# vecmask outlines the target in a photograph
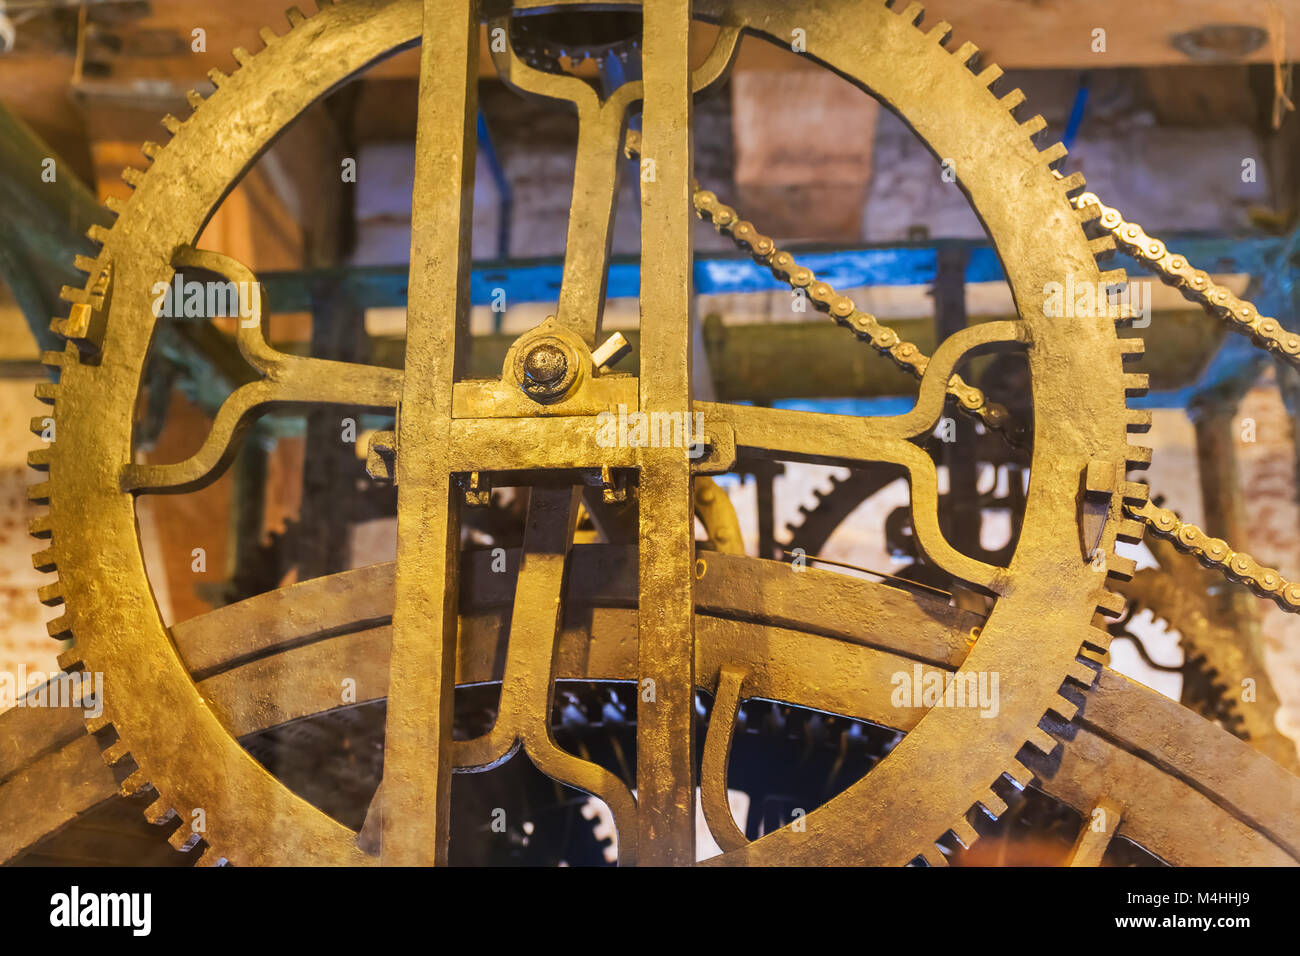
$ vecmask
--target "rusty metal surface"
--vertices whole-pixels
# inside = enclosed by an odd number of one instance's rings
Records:
[[[604,798],[616,815],[624,860],[665,866],[695,863],[694,689],[723,687],[724,712],[747,693],[899,727],[908,734],[880,765],[800,821],[743,844],[725,824],[725,719],[706,748],[708,813],[727,849],[718,864],[943,863],[942,840],[974,841],[973,813],[1000,814],[1002,778],[1071,792],[1074,806],[1122,805],[1119,829],[1172,860],[1186,835],[1117,770],[1102,782],[1022,762],[1060,750],[1059,737],[1092,732],[1179,791],[1222,793],[1233,849],[1244,858],[1263,843],[1293,858],[1296,781],[1215,728],[1123,691],[1075,702],[1097,679],[1085,659],[1110,641],[1096,614],[1118,614],[1124,601],[1107,583],[1134,570],[1113,545],[1141,537],[1147,488],[1127,478],[1151,453],[1127,440],[1150,422],[1125,403],[1146,381],[1123,370],[1142,343],[1117,338],[1114,316],[1048,317],[1041,294],[1053,281],[1119,286],[1125,276],[1097,267],[1114,243],[1089,234],[1098,205],[1073,206],[1084,178],[1057,173],[1066,150],[1034,143],[1042,119],[1019,120],[1020,92],[995,96],[996,66],[974,72],[975,46],[947,49],[948,26],[921,31],[919,5],[900,13],[878,0],[822,0],[791,7],[762,0],[652,0],[644,9],[641,163],[642,284],[639,374],[605,394],[636,386],[636,412],[704,420],[700,459],[680,443],[604,442],[590,397],[604,373],[592,359],[607,255],[616,110],[586,108],[577,169],[598,179],[576,204],[557,322],[520,335],[497,384],[464,381],[479,8],[475,1],[357,0],[290,17],[292,29],[240,64],[186,120],[167,118],[172,142],[145,150],[153,162],[111,229],[91,231],[101,248],[67,318],[54,323],[70,344],[47,358],[60,380],[37,391],[58,418],[58,440],[32,460],[50,475],[30,496],[50,506],[32,531],[53,541],[35,565],[59,574],[41,599],[67,606],[50,633],[75,640],[63,666],[106,675],[105,713],[86,722],[128,792],[156,794],[145,815],[157,823],[205,809],[203,863],[401,865],[446,862],[451,770],[490,766],[518,747],[552,777]],[[921,378],[915,408],[899,416],[863,419],[697,401],[692,393],[691,96],[724,76],[741,29],[782,42],[805,29],[809,55],[896,110],[936,155],[950,158],[1004,265],[1019,317],[959,330],[928,357],[895,341],[830,290],[812,296],[871,346],[889,351]],[[230,184],[306,106],[369,63],[424,36],[423,50],[405,370],[283,355],[267,345],[258,321],[239,328],[238,348],[259,377],[226,401],[198,455],[173,465],[134,464],[131,421],[154,329],[149,290],[185,263],[255,283],[245,266],[191,245]],[[197,670],[185,647],[204,623],[164,629],[149,587],[135,527],[135,495],[190,490],[217,477],[253,414],[271,402],[346,404],[396,413],[373,467],[398,483],[397,564],[222,612],[221,624],[266,618],[272,626],[249,643],[232,630]],[[883,587],[695,547],[693,480],[730,469],[738,456],[841,463],[889,462],[907,469],[919,548],[993,607],[974,632],[969,612]],[[1004,566],[961,554],[939,525],[937,465],[918,443],[934,430],[949,392],[993,422],[998,414],[954,375],[964,358],[992,347],[1023,348],[1033,381],[1033,470],[1016,550]],[[241,734],[339,705],[340,661],[388,703],[384,781],[362,836],[285,787],[239,744]],[[547,721],[555,677],[568,673],[637,682],[637,792],[554,744]],[[499,610],[465,615],[458,512],[510,482],[533,486],[524,550]],[[997,674],[1002,695],[992,720],[973,707],[891,707],[888,675],[893,653],[964,683]],[[598,490],[604,504],[635,503],[635,552],[603,552],[590,573],[572,546],[579,484]],[[474,741],[452,741],[452,695],[458,672],[503,681],[499,725]],[[575,623],[567,606],[608,571],[623,574],[623,601]],[[682,37],[692,13],[724,24],[715,52],[692,74]],[[786,271],[795,267],[751,227],[739,239]],[[517,86],[540,85],[506,58]],[[1223,776],[1224,765],[1247,773],[1252,787]],[[1132,728],[1130,710],[1164,723]],[[196,842],[183,827],[170,836],[178,848]],[[387,624],[378,591],[392,581]]]

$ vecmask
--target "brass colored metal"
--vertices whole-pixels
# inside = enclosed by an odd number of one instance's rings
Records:
[[[1077,210],[1099,221],[1118,247],[1147,266],[1166,284],[1178,289],[1184,297],[1203,306],[1207,312],[1224,320],[1230,330],[1249,337],[1255,344],[1272,352],[1293,365],[1300,366],[1300,336],[1283,328],[1276,319],[1261,315],[1256,307],[1214,281],[1205,271],[1192,267],[1185,257],[1169,251],[1163,241],[1150,237],[1139,224],[1126,221],[1119,211],[1104,204],[1093,192],[1083,192],[1072,200]]]
[[[584,340],[573,330],[558,324],[555,317],[549,317],[537,327],[518,337],[506,354],[499,381],[464,380],[455,382],[453,389],[453,417],[460,419],[487,418],[524,418],[540,416],[591,416],[606,412],[616,413],[619,406],[635,408],[637,400],[637,380],[632,376],[600,372]],[[563,371],[556,379],[546,382],[536,381],[526,369],[530,360],[542,354],[552,355],[557,370],[563,363]]]
[[[182,123],[107,232],[80,297],[100,311],[73,324],[104,330],[92,362],[74,344],[48,358],[61,377],[37,396],[56,407],[59,439],[36,458],[50,476],[31,496],[50,505],[32,531],[53,541],[34,563],[60,576],[42,597],[68,606],[50,632],[73,635],[65,665],[106,674],[105,714],[86,723],[111,765],[134,760],[122,792],[156,791],[149,819],[206,810],[205,863],[418,865],[447,861],[450,773],[490,767],[519,749],[556,780],[602,797],[616,817],[622,862],[693,864],[696,785],[727,864],[942,864],[941,840],[974,840],[968,814],[1006,809],[993,787],[1004,775],[1088,810],[1104,797],[1125,807],[1117,832],[1176,862],[1300,860],[1299,781],[1198,717],[1082,660],[1110,640],[1094,618],[1123,608],[1109,581],[1129,574],[1113,545],[1140,535],[1146,488],[1123,474],[1150,454],[1127,440],[1145,424],[1125,403],[1144,383],[1121,367],[1141,346],[1119,340],[1112,320],[1045,316],[1039,292],[1052,280],[1122,284],[1123,273],[1104,273],[1072,202],[1084,180],[1055,174],[1065,149],[1033,144],[1042,120],[1018,121],[1019,96],[994,97],[995,67],[972,71],[973,44],[949,51],[947,25],[922,33],[917,4],[900,14],[881,0],[651,0],[644,5],[643,80],[605,98],[498,53],[501,74],[514,87],[576,105],[580,155],[557,321],[519,336],[496,381],[465,378],[479,10],[475,0],[355,0],[323,8],[251,57]],[[808,55],[894,108],[938,156],[950,157],[1003,262],[1020,315],[951,334],[929,358],[900,344],[827,286],[814,296],[920,377],[916,407],[899,416],[865,419],[696,401],[691,386],[691,96],[723,78],[744,30],[786,42],[796,28],[807,33]],[[254,282],[248,269],[192,245],[232,181],[312,102],[381,56],[423,37],[405,368],[402,372],[282,356],[254,326],[239,329],[239,349],[260,378],[232,394],[198,455],[177,465],[135,465],[131,421],[154,331],[149,290],[186,262]],[[361,405],[397,412],[395,433],[374,438],[372,468],[398,482],[397,563],[314,580],[165,629],[151,594],[135,527],[135,495],[193,489],[220,473],[250,416],[275,401]],[[934,597],[739,555],[739,529],[696,553],[694,519],[715,474],[732,469],[738,456],[839,463],[893,462],[908,471],[918,542],[927,559],[994,599],[987,619]],[[1005,345],[1024,350],[1032,377],[1035,436],[1022,533],[1005,567],[971,559],[952,546],[938,523],[938,469],[921,447],[954,390],[965,407],[998,417],[953,371],[971,353]],[[799,822],[747,843],[725,811],[727,751],[736,708],[746,693],[896,727],[907,735],[880,765]],[[384,780],[362,836],[286,789],[239,744],[240,736],[339,706],[339,675],[354,676],[364,700],[388,699]],[[640,366],[637,377],[606,374],[595,359],[625,110],[642,100]],[[599,766],[557,749],[548,721],[557,678],[633,681],[637,698],[636,792]],[[511,483],[531,486],[524,546],[512,576],[494,573],[460,547],[459,508]],[[892,706],[889,675],[913,664],[958,682],[998,673],[1003,693],[995,720],[973,708]],[[643,446],[601,439],[599,415],[616,405],[683,424],[702,414],[706,454],[694,460],[680,441]],[[53,750],[0,771],[0,814],[9,788],[83,766],[92,740],[60,725]],[[452,741],[453,686],[485,680],[502,682],[498,722],[483,738]],[[106,795],[102,772],[36,823],[0,840],[1,857]],[[635,547],[573,546],[579,484],[598,527],[634,529]],[[692,14],[724,25],[713,53],[692,72],[684,42]],[[695,780],[695,689],[717,694],[701,780]],[[1022,763],[1062,748],[1039,724],[1050,713],[1076,729],[1057,768]],[[748,229],[737,237],[811,289],[814,279]],[[1189,821],[1211,821],[1222,838],[1211,848]],[[1083,711],[1062,690],[1086,691]]]
[[[644,863],[652,865],[685,865],[695,863],[694,688],[694,523],[690,464],[680,448],[645,448],[639,486],[638,672],[640,676],[637,733],[637,840]],[[644,7],[643,69],[644,75],[643,122],[646,157],[654,163],[655,176],[641,178],[641,248],[647,252],[642,258],[640,412],[650,415],[693,414],[691,386],[691,267],[690,176],[693,167],[690,136],[691,78],[687,45],[681,41],[690,29],[690,0],[653,0]]]
[[[459,515],[449,458],[453,388],[468,333],[470,244],[474,172],[479,12],[477,0],[458,0],[450,4],[427,0],[423,5],[423,35],[413,205],[406,362],[398,436],[397,475],[398,487],[397,570],[385,746],[380,858],[387,865],[445,864],[449,834],[451,752],[459,554]]]
[[[694,511],[708,534],[708,545],[710,549],[730,554],[744,554],[744,542],[737,514],[728,494],[710,478],[700,474],[694,480],[693,488],[694,498]]]
[[[728,801],[726,784],[737,711],[742,699],[746,670],[728,665],[720,668],[716,694],[703,756],[701,795],[701,804],[711,833],[718,844],[724,851],[739,850],[748,843],[747,837],[736,823]]]
[[[1154,532],[1173,543],[1180,551],[1193,555],[1205,566],[1219,571],[1230,580],[1241,582],[1257,595],[1271,599],[1284,610],[1300,612],[1300,582],[1287,581],[1278,570],[1263,566],[1247,553],[1233,550],[1226,541],[1208,535],[1196,525],[1184,522],[1171,510],[1159,507],[1147,500],[1139,507],[1127,506],[1132,515],[1145,521]]]
[[[603,100],[589,83],[576,77],[545,72],[525,64],[508,43],[493,49],[493,61],[503,82],[520,93],[572,105],[578,116],[579,131],[565,260],[558,310],[559,323],[576,331],[593,348],[599,338],[607,281],[613,217],[623,164],[619,160],[619,146],[625,134],[628,108],[643,98],[643,82],[624,83]],[[692,75],[693,92],[707,92],[725,77],[739,48],[740,29],[724,26],[704,64]],[[509,16],[489,22],[489,30],[509,36]]]
[[[1122,809],[1111,801],[1103,799],[1086,817],[1072,852],[1069,865],[1073,867],[1086,866],[1091,867],[1100,866],[1106,851],[1110,844],[1121,821]]]
[[[697,672],[745,670],[747,697],[794,702],[910,731],[925,713],[890,705],[888,676],[920,660],[925,668],[951,673],[967,654],[964,632],[981,618],[925,596],[916,599],[894,588],[812,569],[797,575],[774,562],[717,555],[698,584]],[[1169,862],[1186,866],[1300,863],[1300,783],[1249,746],[1148,689],[1103,668],[1056,773],[1040,776],[1038,786],[1087,815],[1106,795],[1125,804],[1119,833]],[[383,622],[391,611],[393,565],[387,563],[316,579],[220,609],[176,626],[177,648],[226,727],[237,738],[338,707],[337,675],[355,675],[363,701],[385,698],[389,628]],[[115,780],[74,710],[14,709],[0,716],[0,859],[6,861],[80,813],[118,794]],[[635,562],[629,548],[575,546],[554,666],[556,679],[631,680],[635,675]],[[520,557],[511,553],[509,576],[491,572],[491,553],[466,554],[457,683],[503,680],[502,629],[512,603]],[[753,620],[753,594],[769,595],[768,611]],[[295,626],[308,618],[320,631],[303,635]],[[781,654],[782,666],[771,667],[772,652]]]

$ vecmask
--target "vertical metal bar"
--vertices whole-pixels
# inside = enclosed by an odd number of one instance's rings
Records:
[[[425,0],[413,204],[405,381],[398,425],[398,543],[386,740],[381,851],[381,862],[398,866],[447,863],[459,547],[458,505],[447,464],[453,384],[464,359],[468,337],[470,240],[471,236],[479,37],[477,0]]]
[[[684,448],[644,448],[640,477],[639,644],[640,695],[637,714],[638,846],[640,862],[650,865],[686,865],[694,862],[694,541],[690,467]],[[651,0],[644,5],[644,123],[641,184],[642,230],[640,403],[642,412],[691,415],[691,200],[690,71],[688,58],[689,0]]]

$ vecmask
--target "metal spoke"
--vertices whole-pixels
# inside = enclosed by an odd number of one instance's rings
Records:
[[[265,339],[262,304],[264,295],[254,273],[237,260],[221,254],[188,246],[179,249],[171,261],[176,268],[197,268],[223,276],[238,289],[251,290],[249,315],[239,317],[235,337],[241,355],[262,377],[237,389],[224,401],[200,450],[184,461],[166,464],[129,463],[123,467],[120,483],[123,491],[165,493],[181,493],[199,490],[218,478],[237,452],[240,437],[260,412],[275,405],[333,404],[355,408],[395,409],[403,383],[401,370],[292,355],[276,351]]]

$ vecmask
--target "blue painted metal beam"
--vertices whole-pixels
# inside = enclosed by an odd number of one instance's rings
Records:
[[[968,283],[1003,280],[1004,274],[994,250],[985,243],[957,241],[832,250],[813,248],[796,251],[799,261],[839,290],[875,286],[929,285],[935,281],[939,248],[943,245],[964,245],[971,250],[964,280]],[[350,291],[362,307],[406,307],[407,265],[335,270],[267,273],[263,277],[271,310],[278,312],[305,311],[311,308],[310,290],[316,282],[343,274]],[[474,305],[491,305],[498,289],[504,290],[507,304],[558,301],[563,264],[561,259],[479,264],[471,274],[471,298]],[[1170,238],[1170,245],[1207,272],[1261,274],[1273,267],[1285,240],[1266,236],[1234,238],[1195,235]],[[788,288],[766,269],[747,257],[699,257],[694,264],[695,291],[702,295],[766,292]],[[636,298],[639,288],[639,263],[635,258],[616,258],[609,267],[608,294],[609,298]],[[1137,277],[1142,268],[1121,255],[1115,260]]]

